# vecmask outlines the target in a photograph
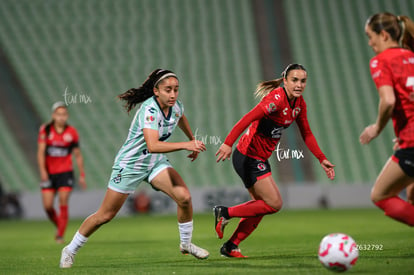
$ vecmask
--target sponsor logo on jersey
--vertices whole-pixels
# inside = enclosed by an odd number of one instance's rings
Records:
[[[270,134],[272,138],[279,139],[281,138],[282,132],[282,130],[285,128],[282,126],[278,126],[274,128],[273,129]]]
[[[156,109],[152,107],[148,109],[149,112],[153,114],[156,112]]]
[[[281,96],[279,94],[275,94],[275,99],[278,100],[279,100]]]
[[[156,119],[152,116],[147,116],[146,119],[146,121],[151,122],[152,122]]]
[[[288,107],[287,107],[283,110],[283,114],[286,115],[287,115]]]
[[[266,165],[263,163],[259,163],[257,166],[257,168],[261,171],[267,170],[266,169]]]
[[[380,70],[376,71],[376,72],[372,74],[372,78],[374,79],[380,76],[381,74],[381,70]]]
[[[64,157],[68,155],[69,155],[69,148],[62,147],[48,146],[47,149],[47,155],[54,157]]]
[[[372,60],[371,65],[372,68],[376,68],[378,65],[378,61],[379,60],[376,59]]]
[[[411,58],[405,59],[403,59],[403,64],[414,64],[414,59],[412,56]]]

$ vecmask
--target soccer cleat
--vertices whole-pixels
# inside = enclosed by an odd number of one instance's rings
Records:
[[[225,226],[229,223],[229,220],[223,217],[222,213],[223,211],[224,206],[215,206],[213,210],[214,211],[215,219],[215,230],[217,235],[219,239],[221,239],[223,238],[224,230]]]
[[[225,257],[240,258],[247,258],[247,256],[245,256],[242,254],[240,249],[236,246],[235,247],[235,248],[230,249],[225,245],[227,244],[223,244],[223,245],[220,250],[221,255]]]
[[[74,257],[75,255],[70,252],[67,248],[68,247],[64,247],[62,250],[62,252],[60,262],[60,268],[71,268],[74,262]]]
[[[185,244],[187,243],[181,243],[180,246],[180,250],[182,254],[190,254],[197,258],[198,259],[207,259],[209,256],[209,252],[206,250],[195,245],[191,243]]]

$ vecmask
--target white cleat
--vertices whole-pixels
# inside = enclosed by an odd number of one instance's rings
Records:
[[[180,250],[182,254],[190,254],[197,258],[198,259],[207,259],[209,256],[209,252],[206,250],[197,246],[192,243],[187,244],[183,243],[181,243],[180,246]]]
[[[60,262],[60,268],[71,268],[74,262],[74,257],[75,255],[70,252],[67,248],[68,247],[64,247],[62,251]]]

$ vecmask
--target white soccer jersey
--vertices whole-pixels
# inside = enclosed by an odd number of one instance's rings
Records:
[[[126,171],[132,172],[142,171],[142,169],[151,169],[158,161],[162,159],[163,154],[155,153],[149,153],[144,137],[143,130],[145,128],[158,130],[159,134],[159,140],[164,141],[168,140],[178,123],[184,112],[184,106],[178,99],[175,104],[170,109],[168,116],[165,116],[164,112],[161,109],[155,97],[152,97],[144,101],[136,113],[129,129],[129,133],[125,142],[118,153],[115,159],[113,168],[116,169],[120,168]]]

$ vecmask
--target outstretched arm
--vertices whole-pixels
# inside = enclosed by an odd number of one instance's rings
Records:
[[[367,144],[373,139],[377,137],[385,127],[388,121],[391,117],[394,109],[396,99],[394,93],[393,86],[384,85],[384,86],[379,87],[378,91],[380,97],[378,109],[378,114],[376,122],[377,123],[367,126],[361,134],[359,139],[361,144]]]
[[[188,120],[185,115],[184,116],[183,114],[178,123],[178,125],[180,128],[189,139],[190,140],[195,140],[195,138],[193,135],[193,133],[189,124]],[[194,151],[186,157],[190,158],[192,162],[193,161],[198,157],[198,151]]]
[[[307,112],[305,108],[300,114],[296,121],[300,130],[302,138],[309,149],[313,154],[319,161],[326,174],[329,179],[333,180],[335,176],[334,165],[329,161],[328,161],[326,157],[321,150],[310,128],[307,118]]]
[[[205,145],[201,141],[193,140],[185,142],[165,142],[159,140],[159,135],[158,130],[150,129],[145,127],[143,130],[145,142],[150,153],[164,153],[176,151],[180,150],[184,150],[201,152],[206,150]]]
[[[264,117],[265,113],[259,103],[258,105],[240,119],[232,129],[226,138],[224,142],[220,147],[216,153],[218,163],[222,159],[223,161],[230,158],[232,150],[232,146],[237,139],[253,121],[258,120]]]

